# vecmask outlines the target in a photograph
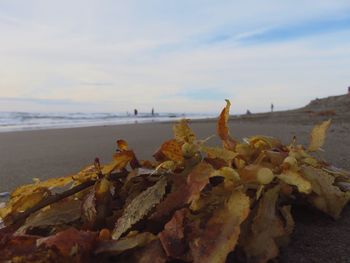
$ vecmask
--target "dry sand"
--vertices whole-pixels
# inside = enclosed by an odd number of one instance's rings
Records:
[[[150,123],[148,124],[138,124],[81,128],[62,129],[31,131],[0,133],[0,192],[10,190],[19,185],[30,182],[34,176],[42,179],[75,173],[85,166],[91,163],[94,158],[98,156],[102,162],[108,162],[116,147],[114,142],[120,138],[127,140],[140,159],[149,158],[156,149],[163,141],[172,137],[171,123]],[[336,222],[323,214],[303,208],[297,208],[293,210],[296,221],[296,227],[289,247],[282,250],[280,262],[350,262],[350,207],[348,206],[345,210],[341,219]],[[231,134],[238,138],[260,134],[275,136],[287,144],[295,134],[301,143],[306,143],[313,123],[321,119],[309,114],[301,118],[285,118],[278,113],[255,117],[234,119],[230,121]],[[350,169],[350,129],[349,122],[336,121],[330,130],[325,147],[325,153],[320,154],[319,158],[323,158],[339,167]],[[215,122],[211,120],[194,122],[190,124],[198,136],[204,138],[215,133]],[[211,143],[219,143],[215,139]]]

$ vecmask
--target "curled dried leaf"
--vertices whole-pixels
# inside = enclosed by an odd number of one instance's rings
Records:
[[[213,159],[218,158],[223,160],[228,164],[226,165],[230,166],[233,159],[239,154],[233,151],[218,147],[210,147],[202,146],[200,150],[208,155],[208,158],[212,158]]]
[[[121,151],[125,151],[129,150],[128,148],[128,144],[125,140],[119,139],[121,140],[117,140],[117,145],[119,150]]]
[[[310,195],[309,200],[316,208],[326,213],[335,218],[338,218],[341,212],[345,205],[349,202],[350,198],[350,192],[345,192],[341,191],[338,187],[334,185],[335,179],[332,175],[320,169],[315,168],[310,166],[305,166],[301,168],[301,172],[305,178],[311,182],[312,191],[315,195]]]
[[[218,170],[213,171],[213,173],[209,176],[211,177],[215,177],[217,176],[222,177],[224,178],[224,182],[225,188],[230,189],[228,188],[233,188],[238,185],[240,181],[240,177],[237,171],[234,169],[230,167],[223,167]]]
[[[257,149],[264,150],[276,148],[280,148],[282,146],[281,142],[277,139],[273,137],[267,136],[259,135],[257,136],[253,136],[246,139],[250,145]]]
[[[325,121],[320,124],[316,125],[313,129],[310,136],[310,144],[308,148],[308,151],[316,151],[320,149],[320,147],[322,147],[325,141],[326,135],[326,133],[331,124],[331,120],[330,119],[326,121]]]
[[[250,203],[249,199],[242,191],[233,191],[224,206],[214,211],[213,215],[209,220],[204,229],[200,231],[199,235],[190,241],[190,247],[193,257],[193,262],[205,262],[212,263],[210,262],[224,263],[228,254],[235,248],[240,232],[240,225],[246,218],[248,216]]]
[[[217,124],[217,133],[218,135],[221,139],[225,148],[228,149],[234,150],[235,146],[237,142],[230,136],[229,131],[228,125],[229,113],[230,108],[231,104],[229,100],[226,99],[226,106],[222,111],[219,117]]]
[[[133,161],[134,155],[133,151],[125,150],[126,151],[119,152],[115,154],[114,154],[112,162],[108,164],[103,166],[102,171],[102,172],[104,175],[109,174],[113,171],[120,169],[125,168],[132,159]]]
[[[311,188],[311,183],[306,179],[298,172],[290,170],[287,170],[285,171],[279,175],[277,175],[278,178],[287,184],[296,186],[299,192],[303,193],[308,194],[311,192],[312,186]]]
[[[173,126],[173,131],[175,139],[176,140],[180,143],[188,143],[192,144],[196,139],[196,137],[194,133],[188,124],[188,120],[184,119],[183,119],[178,123]]]

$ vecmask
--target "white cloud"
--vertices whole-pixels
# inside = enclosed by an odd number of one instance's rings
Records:
[[[349,31],[330,32],[281,42],[270,42],[243,46],[238,40],[264,33],[271,28],[320,19],[344,18],[350,8],[349,1],[279,1],[222,1],[213,3],[200,1],[177,1],[172,3],[161,1],[63,1],[56,2],[32,1],[27,3],[12,1],[0,3],[0,97],[66,99],[77,102],[77,110],[84,110],[88,102],[94,102],[94,110],[124,111],[136,107],[147,109],[155,106],[160,111],[214,111],[224,102],[208,100],[201,102],[173,95],[185,94],[184,89],[219,89],[230,95],[234,102],[234,110],[243,112],[248,108],[254,111],[267,109],[272,100],[279,107],[288,108],[302,106],[310,99],[343,92],[348,84],[350,64]],[[232,36],[231,40],[215,43],[207,40],[226,35]],[[35,109],[35,105],[26,103],[25,110]],[[59,105],[52,105],[49,110],[61,109]],[[9,109],[9,105],[0,105],[0,110]],[[101,83],[97,85],[86,85],[86,83]]]

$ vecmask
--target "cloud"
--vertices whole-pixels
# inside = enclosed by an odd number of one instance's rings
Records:
[[[136,107],[146,111],[153,107],[160,111],[210,111],[222,106],[220,100],[228,97],[234,100],[233,111],[242,112],[249,108],[253,111],[262,110],[273,101],[281,107],[297,107],[316,97],[340,93],[349,85],[350,53],[349,1],[269,1],[184,1],[166,2],[158,0],[143,1],[61,1],[57,2],[35,1],[24,3],[15,0],[0,3],[0,28],[2,35],[0,46],[0,96],[24,99],[31,98],[63,102],[47,104],[43,110],[64,108],[65,101],[69,110],[80,110],[126,111]],[[29,111],[43,102],[28,102],[16,103],[16,107]],[[11,105],[2,106],[0,110],[8,110]]]
[[[80,84],[84,86],[111,86],[115,84],[112,82],[81,82]]]
[[[9,97],[0,97],[0,101],[3,103],[10,102],[25,102],[38,104],[51,105],[64,105],[76,103],[70,100],[64,99],[55,99],[57,100],[52,99],[48,99],[30,98],[23,98],[17,97],[13,98]]]
[[[255,44],[263,42],[271,42],[291,40],[299,38],[307,37],[311,37],[315,35],[323,34],[332,33],[340,31],[346,31],[350,29],[350,16],[342,18],[328,19],[305,21],[303,23],[295,24],[288,25],[284,27],[278,27],[267,30],[263,30],[254,34],[246,35],[239,38],[239,41],[244,44],[248,43],[252,44],[253,43]]]

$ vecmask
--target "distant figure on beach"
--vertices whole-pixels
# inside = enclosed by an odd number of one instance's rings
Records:
[[[251,115],[251,113],[249,109],[246,111],[246,115]]]
[[[138,114],[138,113],[137,109],[134,109],[134,115],[137,116]]]
[[[154,116],[154,108],[152,108],[151,115]]]
[[[275,111],[274,110],[274,105],[275,104],[271,103],[271,112]]]

